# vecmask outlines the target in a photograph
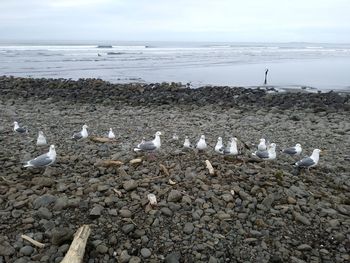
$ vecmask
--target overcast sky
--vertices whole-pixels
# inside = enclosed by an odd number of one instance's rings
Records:
[[[350,0],[203,0],[37,0],[0,0],[0,41],[13,40],[70,40],[75,41],[98,40],[102,41],[106,40],[193,41],[280,42],[302,41],[309,42],[345,42],[350,43]]]

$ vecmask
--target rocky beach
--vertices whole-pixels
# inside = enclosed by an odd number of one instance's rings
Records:
[[[350,262],[350,94],[333,92],[321,93],[309,93],[305,91],[279,92],[273,89],[233,87],[205,87],[190,89],[176,83],[144,84],[113,84],[97,79],[38,79],[7,77],[0,78],[0,262],[60,262],[68,250],[76,230],[84,224],[90,225],[91,233],[87,243],[84,262],[211,262]],[[292,165],[298,159],[281,154],[280,150],[300,142],[303,148],[302,157],[310,155],[313,149],[318,148],[324,150],[317,167],[300,172]],[[43,131],[49,143],[56,146],[57,160],[53,165],[42,169],[22,167],[25,162],[47,151],[50,146],[36,147],[36,140],[39,129]],[[277,159],[266,164],[250,156],[262,135],[277,144]],[[242,151],[238,158],[229,158],[216,154],[213,149],[219,135],[226,141],[233,136],[237,137]],[[152,158],[134,153],[133,148],[145,137],[150,140],[157,130],[162,132],[160,151]],[[98,142],[88,139],[73,142],[71,135],[87,123],[90,136],[106,137],[110,127],[115,131],[116,141]],[[182,144],[186,135],[194,144],[204,133],[210,149],[203,153],[192,150],[184,150]],[[28,127],[30,133],[23,135],[13,132],[14,120]],[[24,234],[46,245],[40,248],[22,239]],[[157,197],[158,206],[150,206],[147,196],[150,192]],[[210,161],[215,171],[215,175],[210,175],[205,163],[206,159]],[[173,140],[173,134],[178,134],[179,140]],[[140,157],[142,162],[129,162]],[[121,161],[111,164],[107,161]]]

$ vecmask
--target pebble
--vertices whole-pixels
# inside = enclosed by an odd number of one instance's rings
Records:
[[[140,251],[143,258],[149,258],[151,255],[151,251],[147,248],[142,248],[141,251]]]
[[[34,252],[34,248],[31,246],[25,246],[21,248],[19,252],[21,252],[19,253],[25,256],[29,256]]]
[[[123,184],[123,188],[127,191],[131,191],[137,188],[138,186],[138,185],[137,181],[133,180],[127,180],[129,181],[125,181]]]
[[[194,229],[194,227],[193,223],[187,222],[185,225],[183,230],[184,232],[185,233],[189,235],[190,233],[191,235]]]
[[[167,201],[170,202],[176,202],[181,201],[182,197],[182,195],[180,191],[176,190],[171,190],[169,194],[168,195]]]

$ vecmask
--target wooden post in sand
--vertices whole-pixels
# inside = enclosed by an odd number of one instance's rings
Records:
[[[83,260],[84,255],[85,251],[85,247],[91,230],[89,225],[82,225],[84,226],[80,227],[76,233],[69,249],[61,263],[81,263]]]

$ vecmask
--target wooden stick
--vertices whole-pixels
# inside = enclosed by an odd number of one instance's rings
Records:
[[[162,164],[159,165],[161,169],[165,174],[166,176],[170,176],[170,174],[167,168]]]
[[[21,235],[21,239],[22,238],[26,240],[32,244],[40,248],[46,247],[45,246],[45,244],[39,242],[33,239],[26,235]]]
[[[206,167],[209,171],[210,176],[211,175],[214,175],[214,169],[209,160],[206,160],[205,163],[206,163]]]
[[[130,163],[131,164],[135,164],[143,162],[142,161],[142,159],[141,158],[137,158],[137,159],[130,160],[129,164]]]
[[[75,236],[68,251],[65,256],[61,263],[80,263],[83,261],[83,257],[84,257],[86,243],[91,231],[89,225],[82,225],[75,234]]]

